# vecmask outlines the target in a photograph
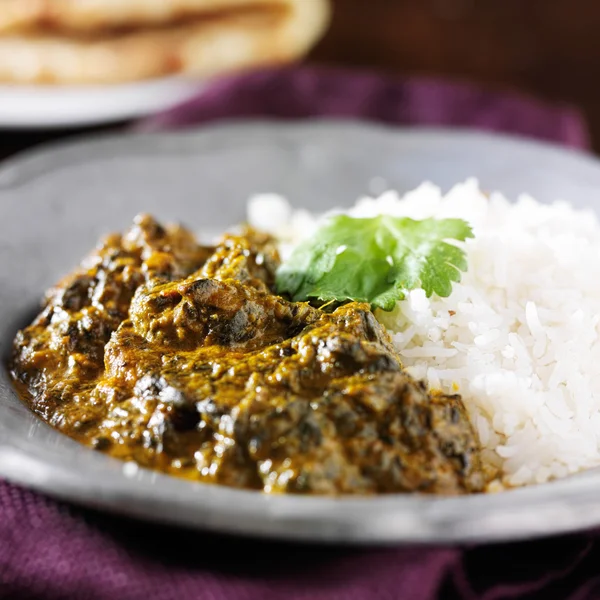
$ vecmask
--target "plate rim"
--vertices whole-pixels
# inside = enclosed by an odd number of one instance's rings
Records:
[[[319,134],[327,130],[344,131],[356,134],[379,135],[385,137],[401,135],[407,138],[426,138],[447,137],[449,142],[465,140],[484,142],[492,141],[551,154],[577,159],[594,166],[600,166],[600,159],[588,150],[552,141],[534,138],[513,132],[509,133],[463,126],[418,126],[392,125],[387,123],[348,118],[333,118],[326,116],[316,116],[309,119],[227,117],[211,121],[163,131],[145,131],[134,128],[121,131],[79,132],[62,139],[42,142],[31,148],[22,150],[0,162],[0,181],[3,172],[19,163],[31,163],[49,159],[59,166],[65,165],[65,155],[70,154],[80,156],[84,153],[96,154],[107,145],[116,147],[121,151],[135,149],[138,153],[159,154],[172,145],[191,138],[196,144],[199,139],[219,135],[227,144],[229,137],[243,133],[257,137],[294,136],[298,131]],[[158,140],[160,145],[153,147],[145,142]],[[31,169],[49,170],[39,165],[32,165]],[[19,168],[28,168],[26,164],[18,164]]]
[[[549,157],[559,157],[594,169],[600,166],[600,159],[588,150],[551,141],[532,138],[525,135],[459,126],[416,126],[393,125],[380,122],[343,118],[334,118],[317,116],[309,119],[283,119],[230,117],[193,125],[183,129],[176,128],[165,131],[146,131],[133,128],[120,131],[76,133],[63,139],[42,142],[31,148],[22,150],[0,161],[0,192],[12,188],[19,179],[40,177],[57,168],[68,167],[74,164],[104,157],[106,151],[112,157],[122,153],[134,153],[139,156],[152,156],[164,153],[176,146],[182,146],[179,151],[185,153],[185,144],[192,144],[197,152],[199,142],[209,146],[216,136],[221,144],[226,145],[235,141],[240,146],[239,136],[243,134],[242,143],[254,143],[268,140],[274,137],[285,138],[298,135],[322,135],[326,132],[376,136],[389,142],[398,135],[418,142],[426,138],[429,143],[435,142],[436,138],[446,138],[449,143],[475,143],[488,144],[492,142],[541,153]]]
[[[165,76],[165,77],[103,85],[99,84],[81,85],[30,85],[5,82],[0,82],[0,126],[8,130],[53,129],[73,129],[79,127],[107,124],[141,117],[176,106],[205,91],[207,87],[207,80],[180,76]]]

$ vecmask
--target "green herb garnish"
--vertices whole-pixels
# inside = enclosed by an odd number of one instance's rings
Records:
[[[316,299],[323,302],[334,301],[341,302],[349,300],[367,302],[386,311],[392,310],[398,300],[404,299],[406,292],[421,286],[429,297],[434,293],[441,297],[448,297],[452,290],[452,282],[460,282],[462,271],[468,270],[465,251],[445,240],[463,241],[473,237],[471,227],[461,219],[435,219],[415,220],[384,215],[371,218],[357,218],[341,215],[330,219],[310,238],[301,243],[278,271],[276,282],[278,293],[288,293],[295,302]]]

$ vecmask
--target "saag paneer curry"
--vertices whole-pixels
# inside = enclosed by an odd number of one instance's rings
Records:
[[[272,492],[323,494],[361,494],[395,492],[458,494],[483,490],[484,482],[478,444],[460,397],[431,394],[405,372],[388,336],[366,304],[350,302],[330,311],[299,302],[291,302],[274,293],[275,272],[280,262],[272,238],[247,228],[241,235],[226,235],[217,247],[200,246],[190,232],[179,226],[163,227],[148,215],[140,215],[126,234],[107,236],[78,269],[46,293],[43,311],[16,337],[10,370],[27,404],[49,424],[81,442],[116,457],[188,479]]]

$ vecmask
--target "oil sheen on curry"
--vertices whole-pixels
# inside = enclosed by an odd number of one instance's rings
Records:
[[[329,494],[364,494],[398,492],[457,494],[481,491],[484,485],[478,442],[459,396],[429,395],[424,384],[411,378],[404,370],[385,329],[375,320],[368,304],[349,302],[333,310],[288,300],[274,293],[274,275],[280,261],[272,238],[247,228],[241,235],[226,235],[217,247],[201,246],[190,232],[179,226],[164,227],[143,214],[124,235],[108,235],[75,271],[46,293],[41,314],[16,336],[10,370],[24,400],[47,423],[84,444],[118,458],[187,479],[278,493]]]

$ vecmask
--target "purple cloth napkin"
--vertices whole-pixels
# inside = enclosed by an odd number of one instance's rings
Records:
[[[141,122],[136,129],[144,131],[156,131],[185,128],[195,124],[211,121],[251,118],[292,119],[319,117],[369,120],[397,125],[468,127],[532,137],[577,148],[587,148],[589,144],[587,129],[580,113],[569,106],[551,105],[532,98],[483,89],[475,86],[424,78],[392,78],[376,73],[323,68],[306,67],[256,72],[242,77],[226,78],[217,82],[196,97],[172,109]]]
[[[292,600],[433,600],[498,600],[511,598],[582,600],[600,598],[600,545],[596,532],[519,543],[474,547],[404,547],[392,549],[355,549],[276,543],[191,532],[133,521],[69,505],[0,481],[0,599],[83,600],[269,600],[281,598]],[[184,105],[140,123],[136,129],[153,130],[181,127],[210,120],[249,117],[295,118],[321,116],[368,119],[397,124],[470,126],[534,137],[586,149],[588,140],[582,118],[570,108],[546,105],[527,98],[483,91],[470,86],[419,79],[389,79],[379,75],[305,68],[257,73],[216,83],[207,91]]]

